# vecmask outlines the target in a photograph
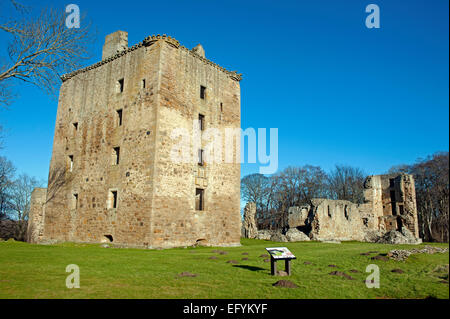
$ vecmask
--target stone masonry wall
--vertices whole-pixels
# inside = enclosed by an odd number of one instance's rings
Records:
[[[216,126],[222,130],[226,127],[240,128],[240,97],[239,76],[223,69],[183,47],[174,39],[159,36],[148,38],[138,45],[91,67],[63,77],[58,106],[45,212],[43,240],[87,242],[102,242],[106,239],[122,245],[145,247],[171,247],[195,244],[199,240],[212,245],[238,245],[240,237],[240,215],[239,211],[240,163],[198,166],[196,161],[189,163],[174,163],[169,156],[176,141],[170,136],[173,129],[183,127],[192,130],[192,122],[200,112],[205,116],[206,126]],[[196,188],[203,188],[205,192],[205,210],[195,211]],[[200,84],[206,87],[206,99],[199,99]],[[115,165],[115,150],[120,147],[119,163]],[[112,192],[117,192],[117,206],[113,208],[113,199]],[[123,113],[120,125],[118,109]]]

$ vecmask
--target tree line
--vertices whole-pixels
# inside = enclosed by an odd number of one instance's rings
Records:
[[[26,174],[16,174],[16,168],[11,161],[4,156],[0,155],[0,220],[9,219],[17,222],[16,223],[14,238],[17,240],[24,240],[26,233],[28,216],[30,208],[31,194],[34,188],[42,186],[43,182],[37,180],[37,179]]]
[[[256,203],[257,209],[256,219],[264,219],[272,214],[278,214],[279,223],[276,227],[285,227],[287,219],[286,216],[289,207],[295,206],[310,205],[313,198],[323,198],[347,200],[357,203],[362,203],[364,199],[363,194],[365,174],[361,169],[346,165],[336,165],[332,171],[328,173],[318,166],[306,165],[301,167],[291,166],[286,168],[280,172],[271,176],[267,176],[260,174],[251,174],[242,178],[241,183],[241,195],[244,201]]]
[[[286,227],[288,208],[294,206],[310,205],[313,198],[324,198],[349,201],[361,204],[364,200],[364,182],[367,175],[359,168],[347,165],[337,165],[329,172],[325,172],[320,166],[305,165],[303,166],[290,166],[276,174],[269,176],[258,174],[251,174],[241,178],[241,195],[243,200],[247,202],[255,202],[257,209],[256,220],[262,220],[271,217],[278,221],[276,227]],[[420,236],[426,241],[435,241],[448,242],[449,234],[449,167],[449,152],[440,152],[423,159],[418,159],[415,164],[392,167],[387,173],[407,173],[414,175],[415,181]]]

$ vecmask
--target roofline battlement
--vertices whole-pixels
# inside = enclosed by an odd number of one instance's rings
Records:
[[[158,41],[164,41],[175,48],[184,50],[188,52],[193,56],[207,64],[208,64],[220,70],[228,75],[232,79],[239,82],[242,78],[242,74],[238,74],[237,71],[229,71],[217,64],[196,53],[181,45],[178,40],[170,36],[157,34],[158,35],[152,35],[147,37],[142,41],[134,45],[107,58],[103,59],[101,61],[87,67],[65,74],[60,77],[63,82],[77,75],[99,67],[103,65],[121,57],[126,54],[144,46],[146,47],[151,45]]]

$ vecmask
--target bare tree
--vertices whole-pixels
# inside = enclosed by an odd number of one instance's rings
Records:
[[[22,174],[15,180],[11,188],[10,194],[9,207],[10,214],[12,218],[17,221],[16,235],[15,236],[16,240],[24,240],[27,227],[27,222],[29,214],[30,209],[31,195],[35,188],[41,186],[41,183],[37,181],[34,177],[31,177],[25,174]]]
[[[267,194],[268,188],[269,178],[261,174],[251,174],[242,178],[241,183],[242,198],[248,202],[253,202],[256,204],[257,210],[261,210],[265,205],[267,198]]]
[[[8,209],[9,196],[9,192],[13,184],[13,180],[15,169],[12,163],[4,157],[0,155],[0,219],[6,218]]]
[[[360,169],[351,166],[343,165],[336,165],[334,170],[330,172],[328,180],[330,195],[331,199],[347,200],[356,203],[362,203],[364,199],[363,191],[364,187],[365,174]]]
[[[81,67],[83,61],[89,58],[89,47],[93,40],[90,30],[92,26],[82,18],[80,28],[67,28],[64,10],[45,9],[38,15],[34,15],[31,10],[24,10],[22,6],[15,1],[11,1],[16,16],[0,23],[0,30],[9,34],[10,40],[7,50],[8,59],[0,60],[0,105],[5,106],[9,105],[13,99],[13,86],[19,81],[34,84],[49,94],[54,95],[59,87],[59,78],[62,74],[70,72]]]

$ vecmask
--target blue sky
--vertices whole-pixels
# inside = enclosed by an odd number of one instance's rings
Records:
[[[208,58],[230,70],[242,72],[241,92],[242,128],[278,128],[279,150],[279,169],[292,165],[315,164],[329,170],[336,164],[347,164],[360,167],[368,174],[383,173],[393,165],[413,162],[419,157],[424,157],[437,151],[449,151],[449,66],[448,1],[357,0],[337,1],[332,0],[282,1],[189,0],[167,1],[101,0],[41,1],[22,0],[38,11],[47,5],[63,9],[69,3],[76,3],[98,29],[98,37],[90,64],[100,61],[104,36],[117,30],[129,32],[129,44],[133,45],[151,34],[169,34],[190,49],[201,42]],[[0,123],[5,129],[4,147],[0,154],[9,158],[19,170],[42,179],[47,178],[52,146],[57,103],[33,86],[21,85],[17,90],[19,96],[9,110],[0,110]],[[365,28],[365,8],[370,2],[380,6],[381,29]],[[242,175],[258,172],[258,164],[242,164]],[[5,37],[0,33],[0,56],[6,56]]]

